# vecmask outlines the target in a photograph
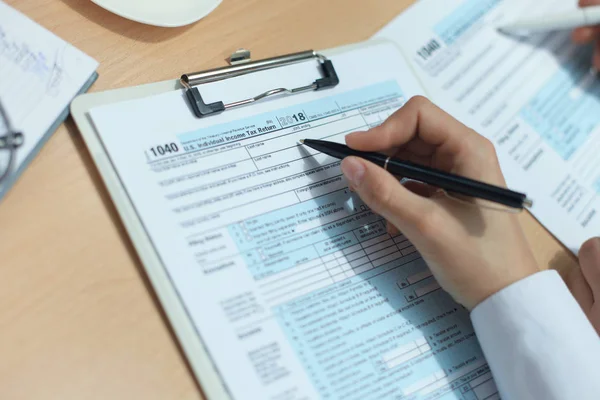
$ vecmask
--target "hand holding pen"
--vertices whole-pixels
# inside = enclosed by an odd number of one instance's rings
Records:
[[[589,43],[594,43],[595,49],[593,59],[593,64],[596,69],[600,71],[600,24],[594,24],[594,26],[585,26],[575,29],[573,33],[573,40],[578,43],[584,44]],[[580,7],[595,7],[600,10],[600,0],[579,0]]]
[[[538,271],[537,266],[516,215],[463,204],[444,196],[432,196],[428,186],[418,186],[411,191],[383,168],[363,159],[350,156],[342,161],[342,171],[350,184],[365,203],[388,221],[388,229],[395,231],[400,230],[417,248],[442,286],[459,302],[471,309],[488,296],[517,281]],[[505,185],[493,145],[485,138],[462,124],[424,98],[415,96],[381,125],[365,132],[352,133],[345,138],[348,146],[356,150],[371,152],[380,152],[457,175],[499,186]]]
[[[359,151],[343,144],[320,140],[306,139],[300,141],[301,144],[336,158],[341,159],[351,156],[355,156],[371,162],[383,168],[393,175],[437,187],[448,195],[452,194],[456,199],[459,194],[468,198],[484,200],[513,209],[520,210],[527,207],[532,207],[533,203],[524,193],[517,192],[498,186],[479,181],[455,174],[397,158],[383,153]]]
[[[506,23],[498,27],[498,31],[509,34],[514,34],[544,32],[558,30],[574,29],[573,34],[573,40],[577,43],[584,44],[593,43],[595,48],[592,62],[596,69],[600,71],[600,0],[579,0],[579,8],[574,10],[557,13],[549,13],[534,18],[525,16],[515,21]]]

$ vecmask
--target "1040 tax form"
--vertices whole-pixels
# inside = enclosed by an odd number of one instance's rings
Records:
[[[597,72],[591,70],[592,46],[578,46],[572,43],[569,30],[513,38],[497,32],[497,27],[526,15],[543,15],[577,7],[575,0],[422,0],[381,30],[376,36],[392,39],[398,43],[432,100],[494,143],[509,187],[525,192],[535,201],[531,212],[551,233],[576,254],[584,241],[600,234],[600,81]]]
[[[379,124],[414,95],[424,93],[397,48],[387,42],[331,56],[341,82],[335,89],[277,98],[201,120],[194,117],[181,90],[91,109],[92,119],[116,173],[170,279],[228,394],[235,399],[465,399],[498,399],[495,386],[466,311],[442,291],[413,245],[402,235],[391,237],[386,231],[385,222],[349,191],[336,160],[299,146],[299,138],[325,139],[342,142],[345,134]],[[314,63],[305,63],[205,85],[200,88],[207,101],[237,101],[272,88],[301,86],[315,79]]]

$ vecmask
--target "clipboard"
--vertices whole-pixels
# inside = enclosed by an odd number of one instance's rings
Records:
[[[151,241],[105,149],[89,114],[91,109],[104,105],[143,98],[177,90],[186,90],[186,96],[190,103],[190,110],[194,112],[198,118],[210,118],[210,114],[224,112],[230,108],[242,106],[252,107],[252,103],[276,95],[286,94],[290,95],[309,90],[320,90],[337,85],[334,66],[327,57],[367,47],[388,44],[402,53],[396,44],[387,40],[373,40],[318,52],[310,51],[249,63],[242,60],[233,60],[232,66],[210,70],[192,74],[184,74],[181,78],[133,87],[80,95],[72,102],[71,111],[73,118],[81,133],[92,158],[95,163],[141,260],[147,274],[188,360],[191,367],[207,398],[212,399],[231,398],[225,382],[215,367],[210,355],[167,272],[166,268]],[[282,88],[275,88],[271,91],[259,94],[255,98],[241,99],[235,104],[205,104],[201,97],[201,84],[218,78],[225,79],[245,73],[251,73],[257,70],[284,68],[291,63],[315,59],[318,67],[322,69],[321,77],[303,87],[290,89]],[[244,59],[248,57],[238,54]]]

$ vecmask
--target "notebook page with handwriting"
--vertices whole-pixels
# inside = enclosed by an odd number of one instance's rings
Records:
[[[96,77],[95,71],[98,65],[96,61],[6,4],[0,0],[0,99],[14,129],[24,134],[24,144],[17,149],[11,177],[0,185],[0,198],[35,154],[48,136],[56,129],[57,121],[61,122],[66,116],[70,102],[79,93],[90,85]],[[3,151],[0,155],[0,170],[9,159]]]
[[[497,32],[496,27],[525,15],[532,16],[558,12],[576,7],[576,0],[422,0],[381,30],[376,36],[392,39],[400,45],[430,96],[436,103],[491,140],[495,145],[509,187],[525,192],[535,201],[531,213],[566,246],[576,253],[583,242],[600,233],[600,96],[600,80],[596,72],[591,70],[592,46],[575,46],[571,41],[569,31],[560,31],[521,37],[510,37]]]
[[[349,191],[340,171],[339,161],[298,145],[301,138],[325,139],[342,142],[345,134],[379,124],[413,95],[424,93],[394,45],[385,43],[335,55],[331,58],[341,81],[334,89],[276,98],[200,120],[194,117],[181,91],[91,109],[91,118],[119,177],[232,399],[485,399],[497,391],[471,325],[468,312],[442,291],[412,244],[401,234],[392,238],[386,231],[385,222]],[[276,87],[306,86],[318,77],[314,61],[199,86],[205,101],[237,101]]]

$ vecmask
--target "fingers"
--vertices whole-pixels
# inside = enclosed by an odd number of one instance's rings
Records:
[[[343,160],[341,167],[346,178],[365,203],[376,213],[382,216],[402,231],[417,224],[422,215],[432,209],[434,203],[411,192],[403,187],[396,178],[380,167],[365,160],[355,157],[348,157]]]
[[[592,27],[582,27],[574,30],[572,34],[572,38],[574,42],[581,44],[588,43],[595,39],[598,32],[596,28]]]
[[[574,297],[586,315],[590,313],[594,300],[591,289],[586,280],[582,272],[581,268],[573,268],[566,277],[566,283]]]
[[[438,188],[416,181],[410,180],[400,182],[407,190],[408,190],[422,197],[432,197],[438,192]]]
[[[365,151],[381,151],[393,148],[402,148],[402,152],[409,153],[409,159],[416,157],[428,157],[432,167],[499,185],[504,185],[494,148],[490,141],[464,125],[423,97],[418,96],[411,99],[381,125],[366,132],[356,132],[346,136],[346,142],[350,147]]]
[[[366,151],[380,151],[395,147],[401,147],[417,136],[430,145],[438,146],[450,141],[456,145],[463,140],[466,127],[448,114],[423,97],[417,96],[410,99],[403,107],[398,110],[381,125],[364,132],[356,132],[346,136],[346,142],[350,147]]]
[[[597,5],[600,5],[600,0],[579,0],[579,6],[581,7],[585,7]]]
[[[410,181],[400,181],[400,183],[403,187],[411,192],[416,194],[422,197],[428,198],[436,194],[438,189],[423,183],[409,180]],[[391,222],[387,221],[387,226],[386,228],[389,235],[393,237],[398,235],[401,233],[397,227]]]
[[[572,35],[573,41],[580,44],[587,43],[597,40],[595,46],[595,50],[592,62],[595,69],[600,71],[600,27],[596,26],[594,27],[585,27],[579,28],[574,30]],[[582,7],[596,6],[600,6],[600,0],[579,0],[579,6]]]
[[[600,301],[600,238],[593,238],[584,243],[581,248],[579,254],[579,260],[582,273],[590,288],[593,295],[594,301]]]

